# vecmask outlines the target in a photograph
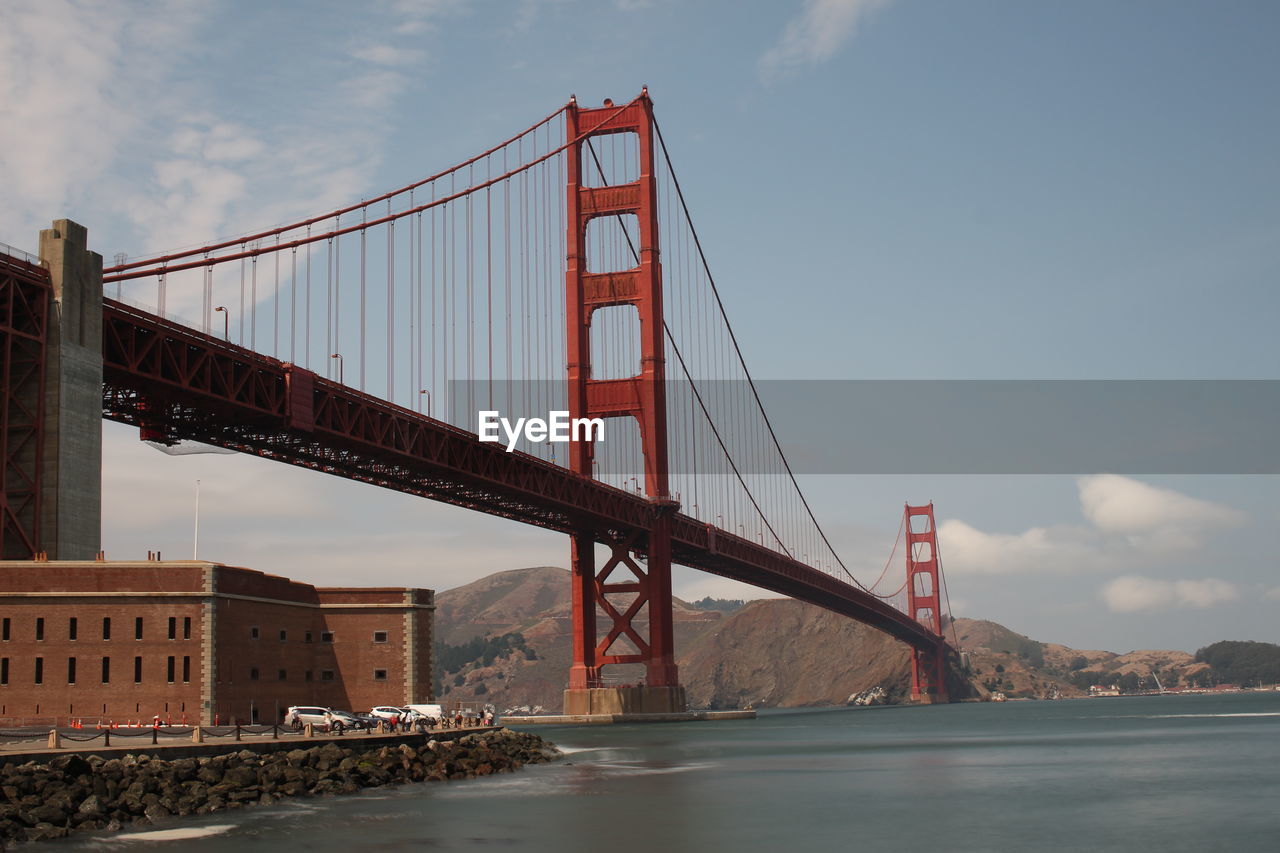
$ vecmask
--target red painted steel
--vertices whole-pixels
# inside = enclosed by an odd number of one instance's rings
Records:
[[[31,559],[40,549],[41,470],[44,441],[45,374],[49,308],[53,295],[48,270],[0,251],[0,386],[3,390],[0,402],[0,559]]]
[[[912,697],[917,700],[946,701],[945,661],[947,648],[943,635],[937,535],[933,503],[923,506],[905,505],[906,554],[908,615],[936,636],[933,648],[914,646],[912,657]],[[913,530],[912,521],[918,518],[924,520],[924,530]]]
[[[567,150],[567,248],[566,281],[567,363],[570,417],[634,418],[638,424],[644,467],[644,490],[652,510],[648,530],[607,537],[612,556],[598,572],[595,567],[594,550],[577,541],[572,550],[574,643],[569,685],[574,690],[601,686],[601,668],[612,663],[644,663],[646,686],[675,687],[679,684],[674,652],[671,593],[671,517],[679,505],[669,495],[662,279],[659,254],[652,104],[644,93],[621,109],[607,101],[601,109],[582,109],[573,101],[566,108],[566,139],[576,140]],[[610,305],[634,305],[640,326],[640,374],[612,380],[592,379],[591,346],[593,310]],[[586,248],[586,229],[593,218],[634,214],[639,226],[638,265],[626,271],[590,274]],[[583,185],[583,147],[594,137],[618,133],[637,134],[640,173],[634,182],[600,187]],[[570,468],[584,479],[592,476],[593,446],[589,441],[574,441],[570,449]],[[597,637],[597,606],[612,624],[603,638]],[[634,652],[616,652],[613,645],[625,637]],[[587,529],[577,533],[582,540],[600,538],[599,532]],[[631,576],[620,583],[608,581],[618,570]],[[647,637],[637,627],[640,621],[648,622]],[[648,557],[642,568],[637,552]]]
[[[196,440],[570,534],[578,547],[618,543],[636,534],[637,547],[646,548],[656,513],[672,511],[638,495],[603,484],[519,451],[508,454],[501,445],[480,442],[475,435],[266,356],[106,298],[104,302],[104,417],[137,426],[145,419],[171,439]],[[880,599],[785,555],[677,512],[671,512],[671,561],[807,601],[871,625],[918,649],[932,650],[938,636]],[[300,400],[289,401],[307,380],[311,383],[312,422],[299,415]]]

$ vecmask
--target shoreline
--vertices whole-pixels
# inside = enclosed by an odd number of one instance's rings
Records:
[[[219,745],[193,745],[144,749],[112,748],[109,756],[60,750],[41,752],[42,760],[8,761],[0,768],[0,850],[25,842],[55,839],[82,832],[109,832],[176,823],[179,818],[276,803],[282,799],[347,794],[370,788],[413,783],[459,780],[515,771],[526,764],[550,762],[562,755],[554,745],[533,734],[495,728],[479,732],[458,732],[451,740],[416,734],[396,738],[394,743],[335,739],[305,745],[278,741],[237,743],[238,750]],[[174,755],[177,749],[200,750],[202,755]]]

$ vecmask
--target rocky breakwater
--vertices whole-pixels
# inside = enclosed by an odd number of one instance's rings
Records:
[[[109,830],[151,825],[177,816],[200,815],[251,806],[270,804],[282,798],[353,793],[364,788],[413,782],[456,780],[506,772],[559,757],[558,749],[535,735],[497,730],[446,741],[430,740],[418,747],[405,743],[368,750],[345,748],[333,742],[312,748],[261,754],[248,750],[212,757],[165,759],[142,754],[106,759],[97,756],[59,755],[45,763],[7,764],[0,768],[0,849],[27,841],[60,838],[76,831]]]

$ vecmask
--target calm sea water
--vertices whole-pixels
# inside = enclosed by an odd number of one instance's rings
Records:
[[[902,708],[841,709],[767,712],[756,721],[537,729],[568,752],[565,761],[487,779],[376,790],[352,797],[305,800],[175,824],[170,831],[78,839],[48,849],[228,851],[607,851],[892,851],[941,850],[964,851],[1276,851],[1280,846],[1280,693],[1219,696],[1148,697]]]

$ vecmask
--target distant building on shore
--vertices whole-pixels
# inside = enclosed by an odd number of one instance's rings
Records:
[[[278,722],[289,705],[314,705],[360,710],[380,705],[432,703],[434,591],[414,588],[321,588],[252,570],[201,561],[0,561],[0,725],[149,723],[156,717],[175,724],[262,723]]]

